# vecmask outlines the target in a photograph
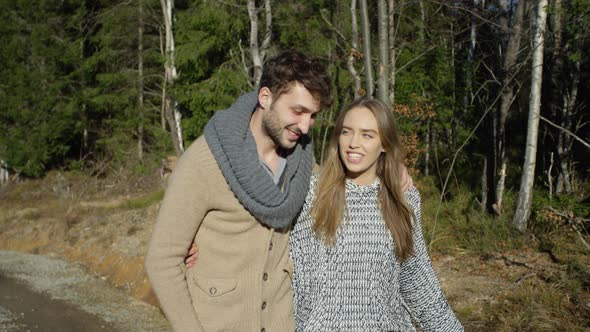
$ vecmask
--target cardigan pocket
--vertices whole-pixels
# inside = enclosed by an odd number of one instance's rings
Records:
[[[237,281],[234,279],[210,278],[200,278],[193,275],[193,280],[196,285],[205,293],[211,297],[217,297],[223,295],[232,291],[236,289],[237,285]]]
[[[240,323],[247,318],[243,317],[244,305],[240,288],[237,279],[223,278],[209,278],[196,275],[193,275],[188,278],[188,286],[194,309],[198,319],[206,332],[219,332],[223,331],[227,332],[242,331],[239,327]]]

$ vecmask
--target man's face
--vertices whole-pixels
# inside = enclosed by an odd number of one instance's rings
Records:
[[[316,116],[320,111],[320,104],[303,85],[296,83],[288,91],[283,93],[276,99],[272,99],[270,106],[265,109],[262,118],[262,125],[264,133],[270,137],[274,143],[287,150],[291,149],[295,147],[301,135],[307,135],[314,121]]]

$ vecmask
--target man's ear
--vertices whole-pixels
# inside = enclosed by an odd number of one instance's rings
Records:
[[[268,87],[264,87],[259,90],[258,97],[258,102],[261,108],[264,109],[268,109],[272,103],[272,93]]]

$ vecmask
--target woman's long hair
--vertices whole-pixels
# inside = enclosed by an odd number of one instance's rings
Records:
[[[380,180],[379,199],[380,209],[384,220],[394,239],[396,256],[403,262],[413,253],[412,220],[412,213],[406,203],[401,190],[402,167],[403,154],[400,140],[391,109],[379,100],[368,97],[364,97],[355,101],[340,113],[331,137],[328,153],[319,176],[316,192],[316,197],[311,210],[311,214],[315,221],[312,228],[316,235],[323,239],[327,245],[334,245],[336,233],[344,215],[345,205],[345,188],[346,170],[339,154],[339,137],[342,130],[344,119],[348,112],[356,108],[365,108],[371,111],[377,121],[382,146],[385,152],[381,154],[378,160],[376,173]]]

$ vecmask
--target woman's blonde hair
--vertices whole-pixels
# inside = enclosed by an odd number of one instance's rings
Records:
[[[402,168],[403,153],[401,149],[401,143],[391,109],[381,101],[368,97],[364,97],[353,102],[339,114],[331,138],[326,158],[319,176],[316,192],[316,198],[311,209],[311,213],[315,220],[312,228],[316,235],[324,239],[326,244],[333,245],[335,241],[336,231],[342,222],[345,208],[345,180],[346,176],[345,167],[339,155],[339,137],[342,130],[344,119],[347,113],[356,108],[366,108],[375,116],[382,145],[385,152],[381,154],[378,160],[376,173],[380,180],[379,198],[380,210],[384,220],[393,237],[395,246],[395,253],[402,262],[413,254],[412,219],[412,213],[406,203],[401,190]]]

